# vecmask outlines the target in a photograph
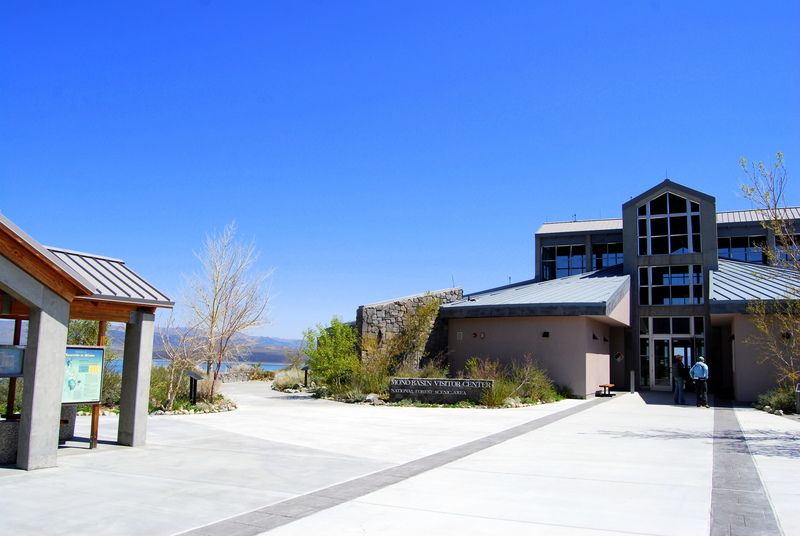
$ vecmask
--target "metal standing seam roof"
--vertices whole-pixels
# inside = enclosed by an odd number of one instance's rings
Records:
[[[598,314],[597,306],[601,306],[603,313],[610,307],[615,306],[622,298],[623,292],[629,288],[630,276],[622,274],[622,265],[600,270],[543,282],[526,282],[470,294],[460,301],[442,305],[441,310],[446,314],[466,313],[470,310],[476,310],[482,308],[518,308],[523,307],[530,312],[538,309],[542,311],[546,309],[556,307],[566,314],[572,309],[572,314]],[[577,312],[577,309],[593,307],[592,311]]]
[[[164,307],[170,307],[175,304],[165,295],[132,270],[126,266],[122,260],[66,250],[57,248],[46,248],[64,265],[90,282],[94,295],[89,299],[95,299]]]
[[[710,273],[710,287],[709,298],[712,303],[731,302],[743,302],[757,300],[779,300],[789,298],[798,298],[797,289],[800,289],[800,275],[796,270],[750,263],[727,259],[719,259],[719,269]]]
[[[604,219],[563,222],[551,222],[542,224],[536,233],[538,235],[569,233],[604,232],[621,231],[623,227],[623,221],[620,217],[615,219]],[[738,211],[717,212],[716,217],[717,224],[738,223],[758,223],[766,219],[762,210],[742,210]],[[785,220],[800,220],[800,207],[789,207],[781,210]]]
[[[587,232],[620,231],[623,229],[622,218],[616,219],[590,220],[567,222],[555,222],[542,224],[536,234],[555,234],[564,233]]]
[[[767,215],[761,210],[744,210],[740,211],[717,212],[717,223],[755,223],[764,221],[768,219]],[[780,209],[781,215],[785,220],[795,220],[800,219],[800,207],[788,207],[784,209]]]
[[[86,279],[82,275],[63,263],[47,248],[40,244],[3,215],[0,213],[0,226],[4,227],[19,239],[26,244],[45,259],[62,270],[84,289],[80,292],[91,290],[91,282]]]

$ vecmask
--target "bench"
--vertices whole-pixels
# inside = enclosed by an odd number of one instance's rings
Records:
[[[614,387],[614,384],[602,384],[598,387],[602,388],[602,392],[600,392],[595,396],[608,397],[614,396],[611,392],[610,394],[610,389]]]

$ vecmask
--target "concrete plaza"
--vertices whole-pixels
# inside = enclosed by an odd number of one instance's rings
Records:
[[[89,418],[78,418],[77,439],[59,449],[59,467],[27,472],[0,465],[0,534],[29,535],[212,535],[377,534],[485,534],[624,535],[800,534],[800,421],[721,403],[712,409],[672,405],[670,393],[621,393],[614,397],[499,410],[396,407],[344,404],[273,392],[265,382],[224,384],[224,392],[240,405],[233,413],[149,417],[147,447],[133,448],[115,445],[116,416],[101,417],[99,449],[87,449]]]

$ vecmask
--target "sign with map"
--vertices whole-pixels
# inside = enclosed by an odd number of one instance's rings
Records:
[[[66,350],[64,377],[62,392],[62,403],[71,404],[90,404],[99,403],[101,398],[102,378],[104,347],[69,346]]]
[[[24,347],[20,346],[10,346],[4,345],[0,347],[0,377],[21,377],[23,373]]]

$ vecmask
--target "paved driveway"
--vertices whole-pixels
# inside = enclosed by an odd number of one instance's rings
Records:
[[[672,406],[668,394],[647,393],[502,410],[383,407],[343,404],[272,392],[264,382],[226,384],[223,390],[240,404],[237,411],[217,414],[149,417],[147,447],[131,448],[115,446],[116,417],[101,417],[101,447],[91,452],[80,439],[59,450],[59,468],[28,472],[0,466],[0,534],[165,535],[186,533],[198,535],[312,534],[488,534],[646,534],[650,535],[761,534],[799,534],[800,423],[747,408]],[[77,436],[88,436],[88,418],[79,418]]]

